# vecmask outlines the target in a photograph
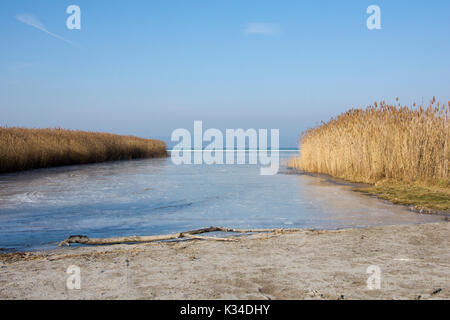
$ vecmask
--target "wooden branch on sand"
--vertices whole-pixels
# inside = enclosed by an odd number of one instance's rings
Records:
[[[75,243],[89,245],[106,245],[111,244],[134,243],[138,243],[169,240],[184,238],[203,240],[228,241],[237,241],[236,239],[230,238],[222,238],[214,237],[198,236],[199,234],[211,232],[220,232],[243,233],[261,233],[274,232],[297,231],[300,229],[238,229],[219,227],[211,227],[207,228],[198,229],[185,232],[164,235],[146,236],[132,236],[108,238],[92,238],[82,235],[73,235],[58,244],[61,246],[68,246]]]

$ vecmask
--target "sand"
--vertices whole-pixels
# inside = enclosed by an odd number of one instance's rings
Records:
[[[333,231],[321,231],[307,230],[291,233],[243,236],[236,242],[227,242],[196,240],[191,241],[86,247],[73,247],[57,249],[49,252],[0,254],[0,299],[7,299],[450,299],[450,224],[446,222],[418,225],[403,225]],[[68,277],[67,268],[73,264],[80,268],[81,289],[67,289],[66,282]],[[376,282],[372,282],[372,289],[367,288],[367,281],[370,276],[367,272],[368,266],[377,266],[380,271],[380,289],[376,289]]]

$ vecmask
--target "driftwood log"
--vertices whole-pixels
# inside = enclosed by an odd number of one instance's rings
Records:
[[[75,243],[89,245],[105,245],[112,244],[133,243],[137,243],[159,241],[170,240],[184,238],[199,240],[229,241],[237,241],[236,239],[230,238],[225,238],[201,236],[198,235],[201,234],[211,232],[249,233],[258,233],[281,232],[290,232],[297,231],[300,229],[238,229],[219,227],[211,227],[205,228],[178,233],[150,236],[132,236],[108,238],[92,238],[82,235],[73,235],[58,244],[61,246],[68,246]]]

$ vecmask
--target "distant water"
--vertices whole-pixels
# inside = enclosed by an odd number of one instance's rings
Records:
[[[422,215],[411,212],[405,207],[391,205],[380,200],[349,191],[350,187],[327,183],[324,179],[302,175],[284,174],[282,168],[279,174],[274,176],[261,176],[258,167],[253,165],[175,165],[168,159],[149,159],[43,169],[19,173],[0,175],[0,247],[4,250],[35,250],[55,248],[58,242],[70,235],[81,234],[93,237],[107,237],[131,235],[146,235],[163,234],[210,226],[222,226],[240,228],[318,228],[329,229],[396,224],[423,223],[442,220],[440,216]],[[296,153],[284,152],[280,155],[285,159]]]

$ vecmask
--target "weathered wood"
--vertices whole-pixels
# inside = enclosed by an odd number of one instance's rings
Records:
[[[184,233],[185,237],[192,239],[203,240],[223,241],[227,241],[234,242],[239,240],[232,238],[208,237],[209,236],[201,236],[189,234],[185,234]]]
[[[220,238],[215,237],[195,236],[202,233],[215,232],[247,233],[281,232],[297,231],[300,229],[237,229],[221,227],[213,227],[199,229],[178,233],[150,236],[132,236],[108,238],[92,238],[82,235],[78,235],[70,236],[59,244],[59,246],[67,246],[75,243],[89,245],[102,245],[128,243],[137,243],[159,241],[169,240],[185,238],[204,240],[227,241],[236,241],[236,239]]]

